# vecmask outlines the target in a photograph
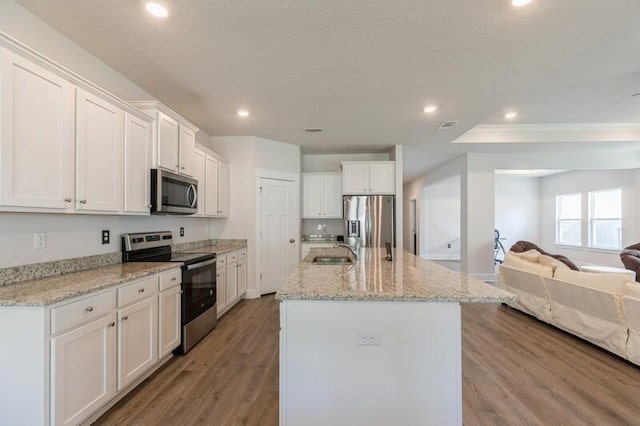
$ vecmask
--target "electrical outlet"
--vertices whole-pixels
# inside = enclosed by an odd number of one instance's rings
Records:
[[[42,249],[46,248],[46,233],[35,233],[34,236],[34,247],[37,249]]]
[[[184,227],[180,227],[180,236],[183,237],[184,237],[185,234]]]
[[[103,230],[102,233],[102,243],[103,245],[108,244],[110,244],[110,231],[108,230]]]
[[[451,243],[448,243],[447,246],[448,249],[451,249],[452,246]]]
[[[382,344],[380,331],[374,330],[357,330],[357,338],[358,336],[357,342],[359,346],[381,346]]]

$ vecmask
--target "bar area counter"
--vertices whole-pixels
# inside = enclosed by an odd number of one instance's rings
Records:
[[[514,295],[461,273],[394,248],[392,261],[385,260],[385,250],[376,248],[362,249],[357,260],[346,248],[312,249],[275,296],[280,302],[280,425],[325,425],[329,424],[376,425],[398,424],[407,425],[462,425],[461,330],[460,303],[500,303],[513,300]]]

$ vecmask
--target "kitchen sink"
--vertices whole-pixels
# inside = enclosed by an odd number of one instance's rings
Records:
[[[351,264],[352,262],[351,258],[343,256],[318,256],[313,259],[312,263],[319,265],[334,265]]]

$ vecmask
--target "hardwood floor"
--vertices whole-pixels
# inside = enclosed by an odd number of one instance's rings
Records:
[[[640,368],[570,335],[510,308],[493,305],[463,305],[462,313],[463,335],[463,392],[464,424],[469,425],[572,424],[619,425],[640,424]],[[223,318],[216,329],[186,356],[176,357],[97,421],[101,425],[278,425],[278,306],[272,295],[256,300],[244,300]]]

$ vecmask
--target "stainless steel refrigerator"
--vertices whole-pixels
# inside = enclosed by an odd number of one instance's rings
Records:
[[[393,247],[395,247],[395,197],[392,195],[380,195],[358,196],[343,196],[343,212],[346,230],[345,234],[346,242],[353,247],[356,247],[358,239],[361,247],[384,247],[386,242],[390,242]]]

